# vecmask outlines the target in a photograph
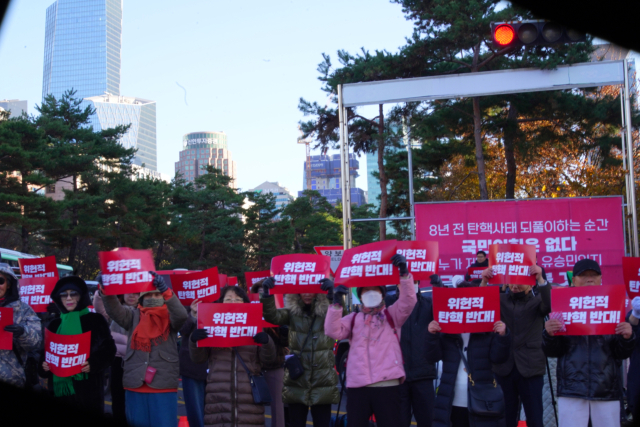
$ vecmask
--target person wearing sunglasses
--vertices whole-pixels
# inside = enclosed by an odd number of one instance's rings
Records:
[[[28,352],[40,350],[43,341],[40,320],[31,307],[20,300],[18,284],[18,279],[9,265],[2,263],[0,267],[0,307],[13,308],[13,320],[12,324],[5,326],[4,331],[13,333],[13,350],[0,350],[0,381],[19,387],[25,387],[26,381],[24,366]]]
[[[115,357],[116,347],[107,322],[100,314],[90,312],[88,308],[91,302],[87,286],[84,280],[76,276],[66,276],[59,280],[52,291],[51,298],[60,311],[60,317],[52,320],[46,327],[51,332],[63,335],[77,335],[91,331],[91,340],[89,358],[82,365],[82,373],[69,377],[59,377],[51,373],[43,353],[41,359],[40,373],[41,377],[49,379],[49,389],[55,397],[69,403],[75,403],[78,407],[101,414],[104,414],[104,371],[110,367]]]

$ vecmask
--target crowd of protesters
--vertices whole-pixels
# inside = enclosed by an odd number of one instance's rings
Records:
[[[387,293],[387,286],[358,287],[359,308],[349,314],[345,299],[351,290],[326,278],[319,281],[325,294],[285,294],[284,307],[278,309],[271,293],[276,281],[268,277],[249,290],[260,295],[265,321],[275,325],[252,337],[257,344],[231,348],[198,347],[197,342],[208,337],[206,329],[197,329],[198,299],[185,308],[162,277],[153,272],[153,291],[117,296],[96,292],[92,302],[84,279],[70,275],[59,280],[50,296],[58,313],[45,324],[19,297],[19,281],[10,266],[0,263],[0,307],[13,307],[13,323],[4,328],[14,336],[13,350],[0,350],[0,381],[22,388],[29,384],[28,354],[40,353],[36,373],[47,382],[47,391],[59,401],[77,404],[98,414],[104,414],[104,372],[111,368],[112,417],[133,427],[176,427],[180,377],[190,426],[263,426],[266,420],[264,405],[255,401],[253,377],[263,374],[271,396],[271,426],[303,427],[310,413],[315,427],[333,427],[336,417],[332,408],[340,399],[334,351],[336,341],[350,340],[346,372],[347,416],[349,427],[366,427],[374,419],[379,427],[410,426],[414,417],[418,427],[517,427],[522,407],[528,427],[543,427],[543,389],[548,357],[557,358],[558,427],[606,427],[620,425],[623,394],[623,359],[629,359],[627,398],[629,409],[636,412],[640,395],[640,346],[637,336],[640,326],[640,297],[635,298],[625,320],[616,326],[614,335],[569,336],[557,334],[563,326],[561,321],[547,318],[551,310],[551,287],[541,266],[531,266],[529,273],[535,277],[535,286],[503,284],[500,296],[500,320],[493,324],[493,332],[446,334],[434,318],[432,299],[424,295],[408,270],[406,259],[397,253],[391,260],[401,273],[397,291]],[[91,331],[91,354],[78,375],[61,378],[52,373],[43,356],[43,329],[67,336]],[[586,258],[573,266],[573,286],[600,286],[603,279],[599,264]],[[452,281],[455,288],[482,287],[494,276],[481,250],[473,267],[485,268],[479,281],[459,276]],[[216,303],[249,303],[249,297],[242,287],[224,286]],[[436,276],[431,284],[443,286]]]

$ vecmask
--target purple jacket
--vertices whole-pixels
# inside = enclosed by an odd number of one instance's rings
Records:
[[[326,335],[337,340],[350,338],[349,360],[356,363],[347,363],[347,388],[354,388],[364,387],[375,383],[397,379],[404,381],[405,375],[402,352],[399,341],[402,326],[410,315],[417,301],[413,278],[410,273],[406,278],[401,278],[399,289],[400,295],[396,303],[387,309],[395,323],[396,335],[383,313],[372,318],[369,324],[365,324],[365,319],[368,315],[361,313],[352,313],[342,318],[342,309],[332,305],[329,309],[326,317],[324,327]],[[357,316],[352,331],[351,326],[353,316]]]

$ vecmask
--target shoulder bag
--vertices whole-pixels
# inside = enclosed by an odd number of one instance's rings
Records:
[[[503,392],[494,379],[492,383],[482,383],[474,381],[462,348],[458,342],[458,348],[467,373],[469,381],[467,385],[468,409],[471,414],[477,416],[491,418],[500,418],[504,416],[505,412],[505,405]]]
[[[300,357],[294,353],[286,359],[285,363],[285,367],[289,373],[289,377],[293,380],[295,380],[302,376],[304,372],[304,369]],[[301,348],[300,353],[304,350],[309,339],[312,334],[312,330],[317,316],[313,316],[311,324],[308,333],[303,344]]]
[[[253,375],[244,362],[236,348],[235,347],[233,351],[247,373],[249,377],[254,403],[260,405],[270,405],[272,400],[266,380],[262,375]]]

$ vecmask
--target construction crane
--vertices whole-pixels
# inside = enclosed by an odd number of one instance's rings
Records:
[[[297,139],[297,144],[304,144],[306,147],[306,160],[305,165],[306,187],[307,190],[311,190],[311,163],[310,146],[311,140],[308,138],[303,138],[303,133],[299,125],[298,129],[301,135]]]

